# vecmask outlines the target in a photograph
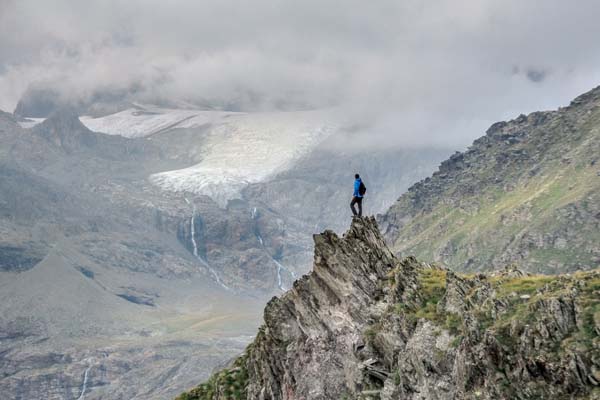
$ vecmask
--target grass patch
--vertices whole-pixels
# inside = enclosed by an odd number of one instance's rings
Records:
[[[555,280],[556,280],[556,277],[541,275],[531,275],[533,276],[520,277],[508,279],[504,279],[490,280],[493,282],[499,298],[504,298],[514,293],[518,295],[532,295],[541,288]]]
[[[437,311],[437,305],[445,293],[446,287],[446,271],[442,269],[433,268],[431,269],[424,269],[419,272],[418,280],[419,284],[419,294],[421,298],[421,305],[415,312],[415,318],[423,318],[437,322],[441,322],[443,316],[439,315]]]
[[[446,293],[447,273],[446,269],[435,268],[419,270],[418,280],[419,286],[418,292],[421,303],[418,306],[399,303],[395,305],[395,312],[404,316],[411,323],[415,323],[419,319],[426,319],[433,322],[449,331],[453,334],[457,334],[461,332],[463,325],[463,318],[458,314],[439,312],[438,305]]]
[[[208,381],[189,391],[178,396],[175,400],[212,400],[217,397],[232,400],[240,400],[246,398],[246,388],[248,384],[248,374],[246,366],[247,358],[247,354],[239,357],[231,368],[224,370],[213,375]]]
[[[373,343],[378,332],[380,332],[382,327],[380,322],[372,325],[365,329],[364,333],[363,333],[365,338],[371,343]]]
[[[453,348],[457,348],[462,342],[464,338],[462,335],[457,335],[450,343],[450,347]]]
[[[444,326],[453,334],[457,334],[462,331],[463,323],[463,319],[460,315],[452,313],[447,313],[449,314],[446,314],[445,322]]]
[[[433,268],[431,269],[424,269],[419,272],[419,276],[420,294],[422,296],[424,303],[428,303],[437,304],[444,294],[446,289],[446,270],[442,269]]]
[[[574,203],[584,206],[588,198],[600,190],[600,181],[597,176],[597,166],[589,166],[589,162],[571,165],[560,163],[562,156],[557,154],[555,159],[542,167],[542,172],[534,177],[528,177],[520,171],[514,170],[514,190],[505,190],[503,186],[489,183],[482,183],[481,191],[469,196],[462,196],[460,204],[440,202],[434,202],[428,211],[409,221],[403,228],[401,235],[394,244],[394,249],[406,253],[414,254],[417,258],[428,260],[442,258],[445,264],[452,268],[475,270],[491,264],[499,254],[505,252],[508,245],[521,239],[524,232],[548,232],[559,231],[563,227],[578,223],[572,217],[562,221],[560,209]],[[569,243],[569,249],[533,249],[524,264],[533,265],[541,272],[557,272],[553,264],[565,265],[574,269],[591,264],[592,260],[583,249],[600,240],[600,236],[591,221],[582,221],[576,243]],[[483,167],[477,170],[477,177],[483,182],[487,182],[485,178],[488,173],[498,173]],[[579,149],[575,143],[572,151],[589,151],[588,145]],[[444,195],[452,197],[454,186],[450,186]],[[469,206],[476,211],[468,212],[461,209],[461,205]],[[572,154],[574,160],[589,160],[587,156],[581,158]]]

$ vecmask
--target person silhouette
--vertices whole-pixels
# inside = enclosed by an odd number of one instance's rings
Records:
[[[357,216],[362,217],[362,203],[364,195],[366,192],[366,187],[362,181],[358,172],[355,176],[353,195],[350,205],[351,211],[352,209],[353,216]],[[358,206],[358,213],[355,208],[355,204],[359,205]]]

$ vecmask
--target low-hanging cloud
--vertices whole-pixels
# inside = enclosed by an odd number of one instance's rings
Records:
[[[600,26],[597,22],[600,6],[596,0],[579,0],[577,4],[555,0],[441,0],[425,2],[419,0],[366,2],[353,0],[343,2],[306,0],[205,1],[121,0],[59,0],[48,2],[29,0],[0,0],[0,109],[12,110],[26,89],[34,85],[52,87],[65,99],[86,99],[99,90],[134,90],[138,101],[177,101],[254,110],[337,107],[353,118],[360,131],[355,143],[383,146],[435,144],[461,146],[482,133],[489,123],[525,112],[556,107],[600,83]]]

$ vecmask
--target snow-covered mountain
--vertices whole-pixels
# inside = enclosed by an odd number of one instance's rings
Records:
[[[340,130],[342,125],[332,110],[285,112],[251,113],[185,109],[173,109],[136,105],[136,107],[101,117],[84,116],[79,119],[90,130],[111,135],[118,135],[129,138],[149,138],[162,132],[182,130],[194,130],[202,144],[198,163],[186,168],[160,172],[150,176],[150,181],[167,191],[192,193],[211,197],[221,205],[225,205],[227,201],[240,196],[240,191],[250,183],[257,183],[286,170],[295,162],[315,149],[321,142]],[[38,118],[21,121],[22,127],[30,127],[44,120]],[[172,137],[177,140],[177,134]]]
[[[118,135],[130,138],[134,138],[147,137],[170,129],[183,128],[192,128],[214,123],[218,122],[232,115],[241,114],[221,111],[161,108],[149,105],[136,105],[136,108],[131,108],[112,114],[100,117],[85,116],[81,117],[81,122],[91,130],[112,135]]]
[[[222,204],[233,198],[239,197],[241,191],[247,184],[260,182],[290,168],[293,163],[316,148],[320,143],[338,130],[340,126],[326,112],[319,111],[291,112],[246,114],[231,114],[220,119],[213,119],[213,124],[205,139],[201,162],[188,168],[155,174],[151,176],[151,181],[163,188],[172,191],[186,191],[210,196]],[[184,126],[194,124],[196,117],[183,122]]]
[[[324,227],[338,229],[347,225],[350,215],[348,204],[354,172],[358,171],[365,177],[370,192],[364,208],[370,215],[395,198],[411,183],[430,173],[446,152],[430,149],[340,151],[348,137],[337,110],[252,113],[103,104],[112,111],[83,117],[78,109],[58,109],[49,115],[0,113],[0,290],[0,351],[8,361],[0,364],[0,393],[12,393],[7,399],[52,397],[116,399],[144,394],[144,398],[169,398],[204,377],[216,365],[242,350],[259,319],[263,301],[291,286],[295,278],[307,272],[312,256],[311,234]],[[21,370],[12,368],[26,358],[28,365]],[[56,358],[65,362],[54,369]]]

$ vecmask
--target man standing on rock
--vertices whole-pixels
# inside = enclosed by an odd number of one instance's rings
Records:
[[[366,192],[366,187],[363,183],[359,175],[360,174],[355,174],[354,188],[353,197],[350,205],[353,215],[361,217],[362,215],[362,203],[363,197]],[[358,204],[358,213],[353,205]]]

